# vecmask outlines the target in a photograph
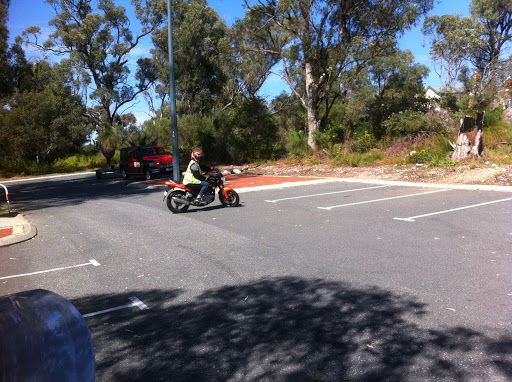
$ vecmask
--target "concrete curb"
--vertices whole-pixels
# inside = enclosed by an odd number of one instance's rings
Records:
[[[8,228],[12,228],[13,233],[10,235],[0,239],[0,247],[4,247],[19,243],[25,241],[29,240],[37,235],[37,228],[32,224],[27,221],[22,215],[18,215],[15,219],[17,220],[11,222],[8,220],[3,224],[1,226],[2,229]],[[14,219],[12,218],[4,218],[7,219]]]
[[[279,184],[253,187],[248,187],[236,189],[237,193],[242,193],[268,190],[286,188],[300,186],[320,184],[343,182],[348,183],[359,183],[385,185],[390,185],[412,187],[418,187],[452,189],[489,191],[512,192],[512,186],[475,185],[463,185],[428,183],[409,182],[399,181],[394,181],[374,180],[354,178],[326,178],[322,179],[317,179],[309,181],[295,182],[287,182]]]

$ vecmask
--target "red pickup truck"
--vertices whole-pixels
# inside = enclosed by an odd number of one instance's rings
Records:
[[[120,171],[123,179],[127,180],[133,175],[143,175],[147,181],[151,179],[156,175],[172,174],[173,170],[173,160],[172,156],[168,155],[162,146],[136,146],[132,147],[122,148],[120,152]]]

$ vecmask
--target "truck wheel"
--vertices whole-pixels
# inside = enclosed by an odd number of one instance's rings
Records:
[[[154,177],[153,176],[151,169],[152,168],[146,167],[144,169],[144,176],[146,180],[150,180]]]
[[[125,167],[121,167],[121,175],[123,179],[124,180],[128,180],[130,179],[130,175],[127,172]]]

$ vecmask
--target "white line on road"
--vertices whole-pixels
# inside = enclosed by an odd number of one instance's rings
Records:
[[[323,193],[306,195],[299,196],[272,200],[265,200],[266,202],[273,203],[280,201],[296,199],[303,198],[318,196],[334,194],[351,192],[371,189],[378,188],[388,187],[388,185],[384,185],[382,186],[367,187],[363,188],[346,190]]]
[[[449,191],[451,190],[447,189],[443,189],[441,190],[429,191],[427,192],[412,194],[405,195],[393,197],[378,199],[365,201],[346,204],[334,206],[326,207],[316,207],[320,209],[331,210],[337,208],[356,205],[371,203],[395,199],[404,198],[422,195],[440,192]]]
[[[416,219],[428,216],[436,215],[455,211],[472,208],[501,202],[512,200],[512,198],[505,198],[507,199],[502,199],[483,203],[479,203],[479,204],[461,207],[447,210],[430,213],[406,218],[394,218],[394,220],[399,220],[403,221],[414,222],[415,220]]]
[[[10,276],[0,277],[0,280],[19,277],[34,275],[44,273],[52,272],[67,269],[73,268],[90,265],[96,266],[100,266],[100,263],[93,259],[87,263],[76,265],[58,268],[47,270],[29,273],[23,274],[14,275]]]
[[[54,175],[49,175],[30,178],[19,179],[2,181],[2,183],[8,184],[10,183],[25,182],[29,181],[40,180],[56,178],[70,177],[74,176],[91,175],[95,175],[95,172],[88,171],[90,172],[82,172],[66,174]]]
[[[125,305],[117,307],[99,311],[83,315],[81,316],[85,318],[98,315],[107,313],[132,307],[137,307],[141,310],[144,310],[149,309],[145,304],[136,297],[129,297],[129,298],[132,302],[132,303]]]

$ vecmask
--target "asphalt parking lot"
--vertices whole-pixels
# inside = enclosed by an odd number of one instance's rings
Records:
[[[1,249],[0,264],[1,295],[37,288],[52,290],[70,300],[85,317],[95,344],[97,380],[398,380],[476,380],[507,381],[512,377],[512,347],[510,323],[512,232],[512,193],[415,186],[340,182],[271,189],[241,193],[242,206],[223,209],[218,202],[202,208],[191,208],[186,214],[172,214],[162,201],[163,187],[105,179],[78,178],[24,184],[13,187],[18,199],[26,202],[25,216],[38,227],[38,235],[29,241]]]

